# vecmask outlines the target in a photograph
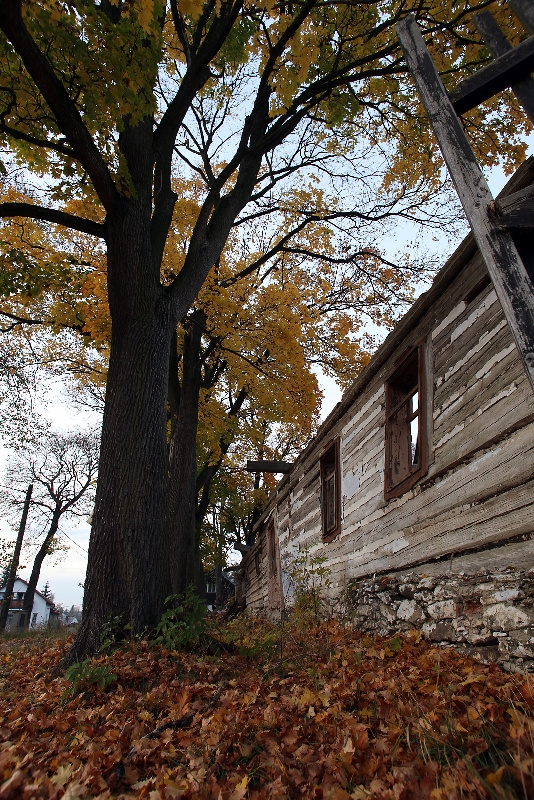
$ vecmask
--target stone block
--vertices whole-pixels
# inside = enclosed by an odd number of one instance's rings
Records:
[[[457,581],[444,579],[442,583],[438,584],[434,589],[434,596],[436,600],[442,600],[455,598],[458,596],[459,588]]]
[[[520,592],[518,588],[514,587],[496,587],[493,591],[482,594],[480,600],[483,605],[493,605],[501,603],[509,603],[520,597]]]
[[[452,619],[458,616],[459,604],[453,599],[446,600],[435,602],[428,605],[427,610],[428,614],[434,619],[440,620],[447,619]]]
[[[380,603],[380,614],[382,618],[386,621],[390,623],[396,621],[397,618],[396,609],[383,603]]]
[[[487,664],[491,664],[495,663],[499,660],[500,656],[499,648],[493,644],[489,646],[478,646],[480,647],[473,646],[467,647],[464,652],[465,652],[472,657],[477,659],[483,663]]]
[[[486,595],[495,589],[495,584],[492,582],[483,582],[478,584],[474,588],[474,592],[480,595],[481,597]]]
[[[499,648],[502,653],[515,658],[521,658],[534,659],[534,648],[513,640],[509,637],[505,637],[499,643]]]
[[[454,629],[451,622],[428,622],[422,625],[423,636],[428,639],[435,642],[446,641],[454,642],[458,640],[458,635]]]
[[[492,630],[484,625],[480,620],[473,620],[461,618],[452,622],[453,626],[457,632],[458,636],[471,645],[476,646],[487,646],[497,644],[498,640],[494,635]]]
[[[418,581],[417,588],[422,589],[432,590],[436,587],[440,580],[439,576],[424,576]]]
[[[528,627],[524,629],[511,630],[507,633],[511,639],[518,641],[525,644],[530,644],[534,645],[534,631]]]
[[[423,611],[417,602],[412,599],[407,599],[402,601],[397,609],[397,618],[404,621],[415,624],[421,621],[425,616]]]
[[[511,630],[525,628],[534,623],[534,614],[530,611],[514,606],[499,603],[488,606],[483,610],[483,617],[486,623],[495,631],[502,631],[507,632]]]

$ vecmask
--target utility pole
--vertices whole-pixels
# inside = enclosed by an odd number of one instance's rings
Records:
[[[13,556],[8,574],[5,588],[4,597],[0,610],[0,633],[4,631],[6,626],[10,603],[19,562],[21,549],[28,515],[33,488],[33,484],[30,484],[27,491],[22,515]]]

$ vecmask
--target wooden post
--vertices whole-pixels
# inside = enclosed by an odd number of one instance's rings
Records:
[[[493,198],[458,118],[427,49],[415,18],[411,14],[395,26],[409,68],[415,81],[445,161],[450,173],[479,249],[482,255],[516,343],[524,367],[534,390],[534,289],[508,230],[499,228],[494,218]]]
[[[512,49],[512,47],[502,32],[499,26],[490,12],[485,11],[474,15],[474,21],[484,41],[494,58],[497,58],[504,55]],[[532,122],[534,122],[534,82],[531,78],[527,78],[511,86],[514,93]]]
[[[33,488],[33,484],[30,484],[27,491],[17,538],[14,552],[9,571],[4,593],[4,598],[0,610],[0,633],[5,630],[14,584],[19,563],[21,549],[26,525]]]
[[[527,31],[534,34],[534,5],[531,0],[508,0],[508,3],[514,13]]]
[[[272,461],[266,460],[251,461],[248,459],[246,469],[249,472],[260,473],[258,472],[267,473],[280,473],[287,474],[291,471],[292,464],[288,462],[271,460]]]

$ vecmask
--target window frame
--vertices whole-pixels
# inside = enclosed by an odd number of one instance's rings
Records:
[[[340,446],[340,437],[337,437],[330,441],[323,451],[320,458],[320,492],[321,522],[322,542],[330,542],[340,534],[341,530],[341,469]],[[327,528],[327,521],[328,515],[327,502],[326,481],[332,477],[334,478],[334,491],[333,495],[334,511],[334,524]]]
[[[426,370],[425,358],[426,350],[426,340],[422,340],[415,345],[407,349],[395,363],[385,380],[386,407],[385,412],[385,457],[384,480],[384,496],[386,500],[397,498],[413,487],[421,477],[427,473],[428,465],[428,424]],[[407,391],[403,399],[393,399],[395,381],[399,381],[407,364],[417,353],[417,383],[412,388],[417,387],[418,398],[417,411],[415,415],[409,412],[406,422],[406,434],[409,435],[411,421],[418,416],[418,449],[419,460],[416,467],[409,466],[408,474],[395,482],[392,475],[392,460],[394,456],[392,441],[395,434],[402,436],[402,431],[399,435],[399,426],[395,426],[394,418],[413,395],[414,391]]]
[[[269,578],[278,579],[278,556],[276,544],[276,533],[274,521],[274,518],[270,518],[266,531],[268,559],[268,566]]]

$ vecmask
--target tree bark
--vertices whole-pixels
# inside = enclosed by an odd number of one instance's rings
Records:
[[[31,621],[31,617],[33,609],[34,597],[43,562],[48,552],[49,545],[57,532],[61,513],[60,508],[56,506],[49,529],[43,542],[35,558],[25,594],[22,608],[22,612],[25,616],[25,627],[29,629]]]
[[[169,559],[173,594],[184,592],[189,582],[199,590],[201,581],[200,560],[195,538],[196,476],[196,442],[198,422],[199,396],[201,385],[201,340],[205,322],[205,313],[197,308],[189,319],[188,329],[184,338],[182,379],[178,398],[176,394],[174,376],[170,376],[169,390],[172,395],[169,399],[170,410],[176,408],[176,416],[171,421],[171,433],[169,447],[169,469],[167,518],[170,544]]]

